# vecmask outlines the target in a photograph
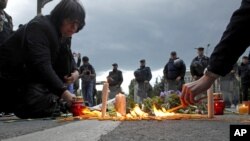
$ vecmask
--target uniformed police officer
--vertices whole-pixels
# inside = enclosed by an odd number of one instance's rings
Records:
[[[111,65],[113,66],[113,70],[109,72],[109,74],[107,78],[109,85],[110,93],[109,95],[109,99],[111,99],[115,97],[115,95],[121,92],[121,87],[120,87],[123,81],[123,78],[122,71],[118,70],[118,65],[119,64],[115,63]]]
[[[182,87],[182,86],[184,83],[184,78],[186,71],[186,66],[183,60],[177,57],[177,53],[174,51],[172,51],[170,55],[170,57],[169,61],[165,66],[163,71],[164,77],[166,83],[165,85],[165,89],[166,91],[173,90],[177,90],[181,91]]]
[[[204,53],[204,49],[203,47],[199,47],[195,49],[197,49],[197,52],[198,56],[197,56],[192,60],[190,68],[191,74],[193,78],[193,80],[197,80],[203,76],[203,73],[205,69],[208,65],[209,61],[209,57],[205,56]]]
[[[149,81],[150,81],[152,77],[151,68],[146,66],[146,62],[143,58],[141,61],[140,59],[140,68],[137,69],[134,73],[135,79],[136,81],[134,91],[134,101],[137,103],[142,103],[143,99],[147,98],[148,96],[148,92],[151,86],[150,87]]]

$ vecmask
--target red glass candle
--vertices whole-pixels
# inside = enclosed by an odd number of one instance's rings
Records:
[[[81,101],[77,101],[73,103],[71,107],[71,111],[74,117],[75,116],[79,116],[83,115],[82,111],[84,107],[83,104],[83,102]]]
[[[225,104],[223,100],[222,99],[218,100],[219,99],[215,100],[214,101],[214,114],[217,115],[223,115],[224,113]]]

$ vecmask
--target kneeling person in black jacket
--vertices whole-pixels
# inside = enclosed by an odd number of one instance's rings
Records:
[[[38,16],[33,19],[27,24],[23,26],[13,34],[10,37],[0,48],[0,86],[1,92],[0,107],[0,111],[9,112],[14,112],[19,118],[39,118],[52,116],[58,109],[61,98],[67,102],[69,108],[76,97],[67,90],[67,85],[72,83],[78,79],[79,74],[70,49],[70,39],[73,34],[81,30],[85,24],[85,12],[83,7],[78,0],[63,0],[51,11],[50,15],[44,16]]]

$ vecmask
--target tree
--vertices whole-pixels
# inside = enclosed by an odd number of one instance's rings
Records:
[[[158,96],[159,96],[161,91],[164,91],[164,80],[162,76],[160,79],[160,83],[158,79],[159,78],[156,78],[155,83],[153,87],[150,85],[150,88],[148,93],[148,97],[153,98],[151,97]],[[128,98],[132,99],[133,101],[134,97],[134,91],[135,79],[131,80],[129,87],[129,94]]]
[[[131,99],[134,99],[134,91],[135,79],[132,79],[129,85],[129,95],[127,96]]]
[[[160,94],[160,92],[164,91],[164,80],[161,76],[160,78],[160,83],[158,79],[159,78],[156,78],[155,83],[152,89],[149,93],[149,97],[151,97],[151,98],[155,96],[159,96]]]

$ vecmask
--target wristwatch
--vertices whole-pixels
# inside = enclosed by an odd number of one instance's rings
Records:
[[[209,71],[206,69],[204,71],[204,75],[215,79],[219,78],[219,75]]]

